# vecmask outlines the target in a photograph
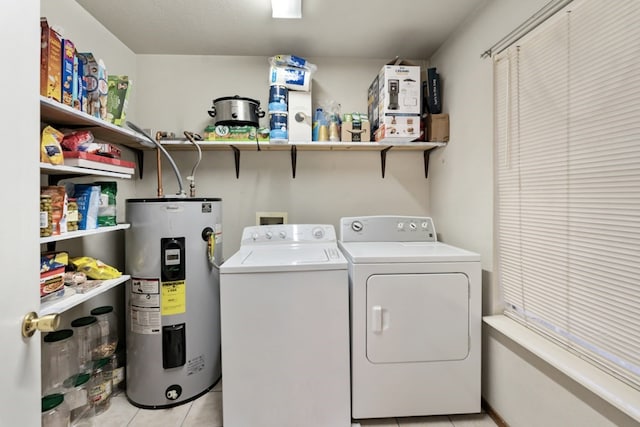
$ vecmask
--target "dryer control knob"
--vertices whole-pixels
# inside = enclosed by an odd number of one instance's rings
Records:
[[[417,227],[416,223],[412,222],[409,224],[409,228],[412,230],[416,230],[417,228]]]
[[[421,223],[421,227],[424,229],[427,229],[428,227],[428,222],[425,221]]]
[[[399,230],[403,230],[404,228],[404,223],[400,222],[397,225],[397,229]]]
[[[287,235],[285,231],[280,231],[279,233],[279,237],[282,239],[284,239],[288,236]]]
[[[351,225],[352,230],[358,232],[362,231],[364,227],[363,228],[363,224],[359,221],[353,221]]]
[[[318,227],[313,229],[312,232],[313,237],[317,239],[322,239],[324,236],[324,231],[323,229]]]
[[[259,236],[258,233],[252,233],[251,237],[253,241],[256,241],[257,240]]]
[[[271,239],[273,237],[273,233],[271,231],[267,231],[265,234],[265,236],[267,239]]]

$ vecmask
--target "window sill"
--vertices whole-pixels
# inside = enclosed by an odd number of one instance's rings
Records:
[[[640,422],[640,392],[578,357],[546,339],[513,320],[503,315],[483,316],[484,323],[507,337],[558,370],[630,417]]]

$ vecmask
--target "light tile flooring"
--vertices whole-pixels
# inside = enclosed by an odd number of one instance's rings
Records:
[[[123,392],[113,397],[109,409],[93,419],[93,425],[97,427],[144,427],[148,426],[161,427],[197,427],[201,426],[214,427],[222,427],[222,380],[211,391],[192,402],[169,409],[150,410],[140,409],[130,404]],[[494,421],[485,413],[480,414],[443,416],[359,420],[361,427],[496,427]]]

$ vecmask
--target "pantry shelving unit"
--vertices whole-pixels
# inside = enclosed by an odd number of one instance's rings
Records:
[[[140,139],[138,135],[128,129],[124,129],[52,100],[41,97],[40,104],[41,122],[47,123],[60,128],[85,129],[91,130],[96,139],[106,142],[127,146],[136,152],[139,168],[142,165]],[[65,295],[59,298],[42,302],[39,311],[40,316],[55,313],[62,313],[129,280],[130,275],[123,275],[117,279],[105,280],[99,285],[85,293],[76,293],[73,289],[65,288]],[[40,175],[48,175],[50,183],[73,177],[88,176],[94,176],[125,179],[132,179],[131,174],[113,172],[74,166],[56,165],[40,162]],[[56,242],[102,234],[116,232],[130,228],[130,224],[118,224],[118,225],[87,230],[81,230],[40,238],[40,245],[46,244],[49,250],[53,249]]]
[[[290,151],[291,157],[292,177],[295,178],[296,173],[297,151],[380,151],[382,179],[385,175],[387,154],[389,150],[400,151],[423,151],[425,178],[428,178],[429,155],[433,149],[446,146],[447,142],[401,142],[397,143],[381,142],[304,142],[270,143],[266,141],[236,142],[202,141],[197,142],[202,150],[232,150],[234,155],[236,178],[239,177],[240,151]],[[193,144],[185,139],[169,139],[160,141],[167,150],[193,150]]]

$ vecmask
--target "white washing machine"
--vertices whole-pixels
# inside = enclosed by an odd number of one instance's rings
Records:
[[[339,246],[349,263],[349,278],[351,297],[351,357],[352,417],[356,419],[466,413],[481,412],[481,267],[479,255],[437,241],[433,221],[427,217],[383,216],[341,218]]]
[[[349,301],[347,263],[337,246],[335,230],[332,225],[285,225],[247,227],[243,230],[240,250],[220,267],[223,400],[224,427],[350,427],[349,328]]]

